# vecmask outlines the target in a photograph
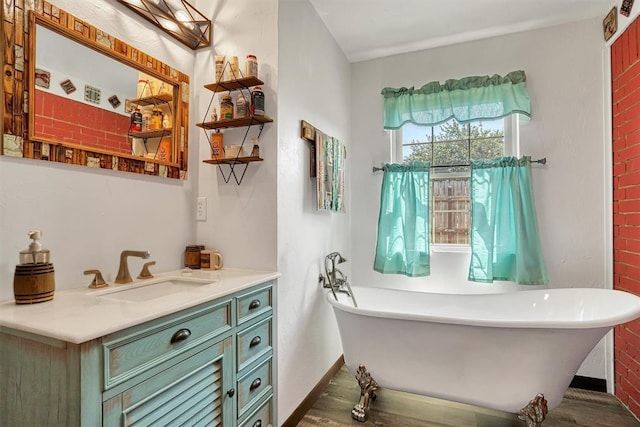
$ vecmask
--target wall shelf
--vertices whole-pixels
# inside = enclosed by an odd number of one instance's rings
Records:
[[[260,161],[263,161],[263,159],[259,157],[255,156],[248,157],[226,158],[217,159],[213,159],[203,160],[204,163],[213,164],[227,164],[231,165],[236,164],[243,164]]]
[[[173,100],[173,96],[170,94],[159,94],[148,97],[146,97],[135,99],[127,100],[128,103],[141,106],[156,105],[168,104]]]
[[[145,131],[135,132],[129,132],[129,136],[133,138],[147,139],[150,138],[158,138],[171,135],[172,131],[171,127],[166,129],[161,129]]]
[[[265,123],[273,122],[273,119],[265,115],[250,115],[247,117],[228,119],[198,123],[196,125],[204,130],[206,136],[206,130],[215,130],[231,128],[239,128],[243,127],[247,128],[240,146],[241,153],[250,129],[254,126],[260,127],[256,140],[260,137]],[[217,165],[225,183],[228,183],[232,175],[238,185],[242,182],[249,163],[264,161],[258,156],[246,156],[248,157],[216,158],[203,160],[204,163]],[[216,94],[221,92],[246,91],[249,100],[253,97],[251,87],[264,85],[263,81],[254,76],[249,76],[236,79],[218,82],[204,85],[205,88],[213,92],[209,107],[210,108]],[[221,165],[227,165],[229,170],[227,175],[223,170]],[[252,154],[258,154],[257,147],[255,145]],[[241,173],[236,173],[236,167],[240,167]],[[205,118],[209,116],[209,108],[206,112]],[[230,64],[226,63],[223,70],[224,75],[224,70]]]
[[[240,127],[250,126],[258,123],[263,124],[273,122],[273,119],[265,115],[258,116],[258,115],[248,117],[244,118],[239,118],[229,119],[200,123],[196,123],[196,126],[206,129],[210,130],[214,129],[218,129]]]
[[[259,86],[264,85],[264,82],[257,78],[258,77],[250,76],[228,81],[221,81],[216,83],[208,84],[204,85],[205,88],[210,90],[216,92],[232,91],[240,89],[244,89],[255,86]]]

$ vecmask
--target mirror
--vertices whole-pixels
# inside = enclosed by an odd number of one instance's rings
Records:
[[[25,26],[25,37],[28,41],[30,55],[24,58],[27,77],[25,85],[27,96],[23,122],[27,123],[27,137],[18,147],[7,134],[6,119],[3,142],[3,154],[123,171],[186,179],[187,164],[188,104],[188,76],[59,9],[57,16],[43,13],[48,3],[43,0],[44,8],[29,11],[28,32]],[[14,77],[19,77],[16,63]]]

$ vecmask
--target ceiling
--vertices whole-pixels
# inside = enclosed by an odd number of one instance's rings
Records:
[[[392,55],[544,27],[595,17],[603,19],[614,4],[614,0],[309,0],[351,63]]]

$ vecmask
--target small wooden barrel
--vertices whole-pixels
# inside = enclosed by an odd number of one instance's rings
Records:
[[[14,280],[14,294],[16,304],[30,304],[48,301],[53,299],[55,290],[54,267],[52,263],[37,263],[33,264],[16,265]]]

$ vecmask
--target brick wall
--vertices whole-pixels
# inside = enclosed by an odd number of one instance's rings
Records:
[[[640,57],[640,25],[636,19],[611,46],[612,94],[612,106],[613,218],[613,238],[614,288],[640,295]],[[636,416],[640,416],[640,321],[634,321],[614,328],[614,351],[615,393],[631,410]]]
[[[36,90],[35,103],[36,114],[35,119],[35,133],[40,137],[69,142],[74,144],[126,154],[131,154],[131,143],[127,135],[130,119],[123,115],[40,90]],[[111,129],[108,132],[102,129]]]

